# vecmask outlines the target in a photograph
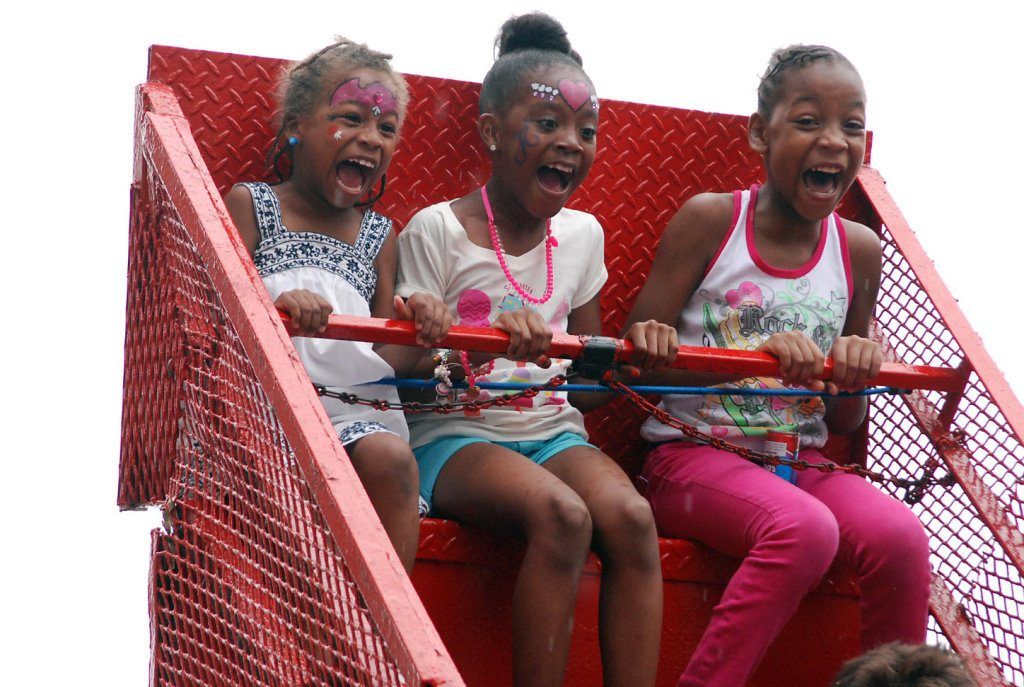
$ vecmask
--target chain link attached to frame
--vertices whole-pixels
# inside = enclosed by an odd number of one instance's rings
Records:
[[[414,414],[427,413],[448,414],[460,411],[476,412],[494,406],[500,407],[509,405],[520,398],[532,398],[545,391],[553,390],[567,382],[567,375],[556,375],[544,383],[508,395],[496,395],[486,399],[436,403],[427,403],[412,401],[396,403],[380,399],[365,399],[351,393],[332,391],[320,384],[313,385],[318,395],[338,400],[351,405],[364,405],[379,410],[399,410]]]
[[[935,465],[920,478],[916,479],[887,476],[856,464],[814,463],[799,459],[788,459],[735,444],[702,432],[695,427],[679,420],[643,397],[628,386],[616,380],[607,378],[602,384],[624,396],[633,405],[651,415],[661,423],[679,430],[686,437],[721,450],[732,453],[761,466],[787,466],[800,471],[811,469],[823,472],[842,472],[859,476],[880,484],[889,483],[906,490],[904,501],[916,504],[933,485],[948,487],[954,483],[952,472],[938,478],[934,477]],[[556,375],[545,383],[506,395],[500,394],[486,399],[436,403],[426,403],[414,401],[396,403],[379,399],[365,399],[351,393],[331,391],[322,385],[314,384],[318,395],[335,399],[351,405],[364,405],[380,410],[399,410],[409,413],[429,413],[448,414],[461,411],[473,414],[490,407],[504,407],[521,398],[532,398],[545,391],[553,390],[567,382],[570,375]]]
[[[770,454],[753,450],[721,439],[702,432],[695,427],[679,420],[641,396],[626,385],[613,379],[602,383],[621,394],[635,406],[647,412],[661,423],[679,430],[684,436],[715,448],[733,453],[756,464],[764,466],[787,466],[797,470],[805,470],[812,469],[824,472],[843,472],[860,476],[880,484],[889,483],[907,490],[903,499],[909,503],[916,503],[932,485],[951,486],[953,482],[952,472],[940,478],[934,478],[934,470],[919,479],[892,477],[873,471],[856,464],[840,465],[833,463],[810,463],[804,460],[783,458]]]

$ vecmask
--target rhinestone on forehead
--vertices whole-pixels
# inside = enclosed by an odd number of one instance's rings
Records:
[[[533,96],[550,101],[554,101],[555,96],[559,95],[559,90],[555,87],[540,83],[531,83],[531,87],[533,91]]]
[[[393,93],[383,84],[379,81],[374,81],[365,86],[361,85],[358,78],[352,78],[340,84],[333,93],[330,100],[331,106],[346,102],[356,102],[369,108],[375,117],[388,113],[397,113],[397,101]]]

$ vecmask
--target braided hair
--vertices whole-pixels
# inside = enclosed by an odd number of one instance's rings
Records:
[[[268,167],[272,168],[280,179],[285,178],[279,167],[282,156],[288,155],[290,151],[285,135],[287,129],[297,118],[308,115],[316,108],[324,91],[324,78],[341,70],[351,71],[365,69],[380,72],[386,76],[394,89],[397,102],[399,123],[404,117],[409,99],[408,85],[403,77],[393,69],[390,62],[392,55],[372,50],[364,44],[360,44],[339,35],[333,43],[286,68],[278,82],[279,115],[281,122],[267,157]]]
[[[558,64],[566,64],[582,70],[582,59],[572,47],[564,28],[556,19],[540,11],[509,18],[502,26],[495,41],[496,60],[482,81],[479,106],[481,112],[504,112],[514,100],[510,95],[520,85],[524,76],[540,68]]]
[[[792,45],[777,50],[772,54],[767,68],[760,81],[757,91],[758,111],[763,117],[768,118],[779,100],[783,77],[788,72],[801,69],[819,60],[847,65],[856,73],[856,69],[846,57],[831,47],[819,45]]]

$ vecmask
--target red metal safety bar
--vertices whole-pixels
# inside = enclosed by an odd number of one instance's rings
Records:
[[[768,354],[759,352],[689,346],[681,346],[672,367],[682,369],[754,376],[775,377],[779,375],[779,360]],[[325,330],[315,336],[321,338],[356,340],[415,346],[415,328],[411,322],[378,318],[331,315]],[[943,391],[960,391],[964,386],[964,376],[959,370],[941,367],[885,362],[878,376],[867,381],[869,385],[889,386],[902,389],[925,389]],[[454,325],[446,337],[438,343],[439,347],[503,354],[508,348],[509,335],[497,329]],[[549,351],[552,357],[573,359],[580,358],[588,338],[564,333],[554,333]],[[634,355],[632,342],[616,339],[615,362],[630,363]],[[827,359],[821,380],[831,379],[832,361]],[[287,328],[290,318],[282,312],[282,318]]]

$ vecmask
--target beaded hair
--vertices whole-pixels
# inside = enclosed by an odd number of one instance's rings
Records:
[[[793,45],[776,50],[772,55],[767,68],[761,79],[757,90],[758,104],[758,111],[763,117],[768,117],[779,100],[783,77],[787,72],[800,69],[820,60],[845,64],[856,72],[851,62],[843,55],[830,47],[819,45]]]
[[[846,663],[835,678],[833,687],[977,687],[976,683],[969,675],[956,655],[937,646],[891,643],[879,647]]]
[[[556,64],[566,64],[582,70],[582,59],[572,47],[565,30],[559,22],[549,15],[539,12],[509,18],[502,26],[495,41],[496,60],[484,78],[482,84],[479,104],[480,112],[504,112],[514,100],[509,96],[522,82],[525,75],[538,69]]]
[[[310,55],[303,60],[290,66],[282,75],[278,84],[281,123],[268,155],[268,166],[272,167],[280,179],[284,177],[278,168],[279,159],[289,151],[285,141],[285,131],[297,118],[312,113],[325,91],[324,78],[341,72],[365,69],[380,72],[390,80],[398,103],[399,124],[404,118],[409,98],[408,85],[403,77],[391,67],[391,54],[374,51],[364,44],[360,44],[338,35],[333,43]]]

